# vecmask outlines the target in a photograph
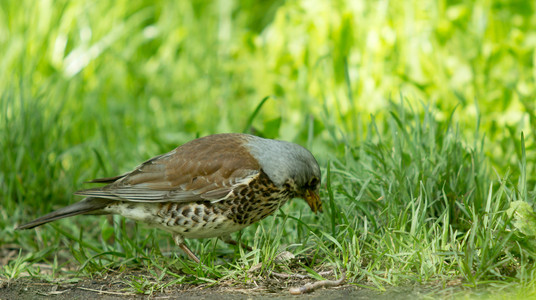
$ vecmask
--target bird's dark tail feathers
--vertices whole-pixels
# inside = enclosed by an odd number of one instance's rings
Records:
[[[60,219],[64,218],[78,215],[83,214],[99,214],[99,211],[115,200],[88,197],[79,202],[52,212],[28,223],[21,225],[16,228],[17,230],[24,229],[29,229]]]

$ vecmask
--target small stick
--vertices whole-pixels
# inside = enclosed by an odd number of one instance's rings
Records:
[[[342,273],[342,277],[338,280],[326,280],[320,281],[313,283],[308,283],[300,287],[294,287],[289,289],[290,294],[295,295],[297,295],[311,292],[321,287],[332,287],[340,285],[346,280],[346,273],[344,270]]]
[[[271,272],[270,274],[280,278],[286,278],[284,279],[291,278],[297,278],[302,279],[309,278],[313,278],[311,275],[307,274],[304,275],[300,274],[290,274],[274,272]],[[322,271],[324,272],[319,272],[318,275],[324,276],[327,275],[328,275],[333,272],[331,271]]]
[[[273,275],[277,277],[286,279],[289,278],[297,278],[301,279],[310,278],[310,275],[294,274],[287,274],[283,273],[271,272],[271,275]]]
[[[126,296],[134,296],[137,294],[130,293],[112,292],[109,291],[99,290],[88,288],[82,287],[78,287],[78,289],[94,292],[101,294],[115,295]]]

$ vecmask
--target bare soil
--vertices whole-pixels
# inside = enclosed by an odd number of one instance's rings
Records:
[[[437,289],[430,286],[393,287],[381,292],[365,287],[359,287],[348,284],[337,287],[323,288],[304,295],[291,295],[288,291],[290,287],[302,285],[311,280],[294,279],[290,280],[268,279],[262,282],[260,280],[249,286],[226,286],[174,285],[158,291],[154,291],[150,294],[135,294],[132,288],[119,278],[95,279],[86,279],[75,282],[54,283],[41,281],[31,277],[21,278],[11,282],[4,281],[0,283],[0,300],[15,299],[128,299],[214,299],[218,300],[255,299],[266,299],[270,298],[291,299],[302,297],[310,299],[419,299]]]

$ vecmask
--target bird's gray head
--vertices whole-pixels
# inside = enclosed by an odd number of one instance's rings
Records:
[[[257,160],[264,171],[274,184],[281,186],[291,179],[297,187],[297,197],[305,199],[314,211],[321,211],[321,205],[318,194],[321,180],[321,174],[319,166],[315,158],[308,150],[303,147],[293,143],[282,141],[267,139],[252,136],[246,144],[250,152]]]
[[[316,178],[318,184],[320,179],[320,170],[317,161],[309,151],[303,147],[293,143],[282,141],[261,138],[252,136],[252,138],[247,145],[251,153],[257,160],[263,170],[276,185],[280,186],[285,183],[288,179],[293,179],[296,185],[303,186],[309,184],[312,179]]]

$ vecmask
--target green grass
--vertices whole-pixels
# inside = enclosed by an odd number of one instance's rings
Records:
[[[320,279],[318,272],[326,270],[347,271],[349,283],[382,291],[392,285],[433,285],[439,295],[474,296],[502,291],[509,297],[521,297],[512,287],[534,294],[536,247],[534,241],[536,174],[534,55],[535,9],[531,1],[409,1],[399,2],[340,1],[335,4],[304,5],[300,2],[246,1],[227,7],[216,2],[152,1],[93,2],[61,1],[2,1],[0,7],[0,257],[10,258],[0,268],[0,280],[12,281],[28,275],[49,281],[62,281],[124,273],[130,292],[151,294],[178,284],[207,285],[250,284],[254,279],[275,272],[300,272]],[[271,217],[238,233],[241,240],[254,248],[252,252],[211,239],[187,241],[206,265],[198,266],[184,258],[168,234],[117,218],[79,216],[30,231],[14,231],[16,225],[78,200],[71,194],[92,178],[111,176],[127,171],[143,161],[194,138],[216,132],[245,132],[297,142],[312,150],[322,168],[324,214],[314,215],[303,201],[292,201]],[[290,266],[281,265],[276,258],[284,250],[297,256]]]

